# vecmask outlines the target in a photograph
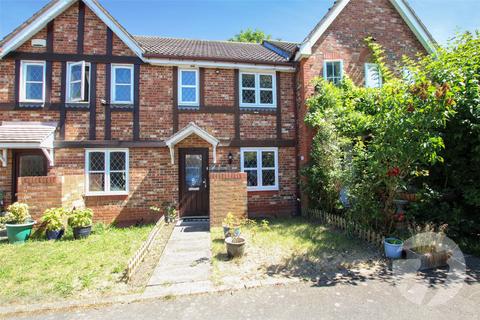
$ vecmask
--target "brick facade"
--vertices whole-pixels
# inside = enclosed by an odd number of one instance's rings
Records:
[[[216,227],[221,226],[228,213],[232,213],[236,218],[246,218],[248,209],[247,206],[248,201],[247,196],[247,177],[246,173],[236,172],[216,172],[212,171],[209,175],[210,181],[210,225]]]
[[[209,149],[209,166],[240,171],[240,148],[256,146],[267,147],[278,146],[278,168],[279,190],[247,192],[248,212],[251,216],[284,216],[296,213],[298,193],[298,155],[307,160],[311,133],[303,124],[305,112],[304,100],[313,92],[309,81],[322,73],[324,59],[340,57],[345,61],[346,72],[358,83],[363,81],[363,63],[369,60],[368,52],[363,43],[363,38],[372,35],[387,48],[389,61],[395,61],[403,54],[411,55],[423,49],[388,0],[353,0],[315,46],[312,55],[298,63],[296,72],[277,72],[277,110],[244,110],[238,106],[237,70],[233,68],[200,67],[200,107],[194,110],[178,108],[176,95],[177,67],[143,63],[128,46],[101,21],[89,7],[75,3],[17,49],[15,53],[47,54],[77,54],[81,58],[92,58],[97,72],[90,77],[96,83],[95,92],[96,98],[85,109],[68,109],[65,105],[65,88],[63,68],[66,61],[51,60],[51,89],[48,93],[50,99],[43,108],[21,109],[15,107],[17,94],[15,64],[15,55],[0,60],[0,121],[54,121],[60,125],[56,133],[56,142],[76,142],[85,144],[74,147],[65,145],[55,149],[55,166],[48,170],[49,176],[63,179],[62,201],[70,205],[74,199],[81,198],[87,206],[94,210],[96,219],[105,221],[130,222],[149,221],[158,218],[148,207],[167,201],[178,201],[178,149],[186,147],[204,147]],[[128,143],[129,155],[129,194],[121,196],[84,196],[85,148],[107,148],[118,142]],[[110,55],[113,60],[130,59],[138,72],[138,104],[126,109],[114,108],[108,100],[110,85],[108,78],[110,62],[94,57]],[[213,164],[213,147],[197,136],[190,136],[175,147],[175,164],[171,163],[170,150],[161,143],[192,121],[220,141],[217,151],[217,163]],[[13,152],[9,149],[7,167],[0,167],[0,190],[5,191],[7,204],[13,199],[12,175],[14,168]],[[31,39],[53,39],[50,53],[48,47],[38,48],[31,46]],[[83,42],[79,44],[79,13],[84,9]],[[214,188],[211,184],[210,196],[215,198]],[[231,164],[228,159],[229,154],[233,156]]]

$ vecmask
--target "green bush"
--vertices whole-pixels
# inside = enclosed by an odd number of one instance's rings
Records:
[[[73,228],[79,228],[91,226],[93,222],[93,212],[92,210],[88,208],[83,208],[85,209],[74,209],[68,220],[68,224]]]
[[[41,219],[43,224],[45,224],[45,227],[47,231],[55,231],[65,229],[66,221],[68,217],[69,211],[63,208],[51,208],[46,210],[45,211]]]
[[[8,206],[6,215],[5,216],[0,218],[0,224],[21,224],[26,223],[32,220],[32,219],[29,213],[29,208],[27,204],[16,202],[9,206]]]

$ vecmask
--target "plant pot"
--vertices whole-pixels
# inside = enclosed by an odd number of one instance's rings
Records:
[[[65,230],[63,229],[59,230],[47,230],[46,233],[47,240],[59,240],[63,237],[64,233]]]
[[[406,250],[406,255],[407,259],[416,259],[420,260],[421,264],[418,270],[423,270],[432,269],[440,267],[447,266],[448,264],[448,260],[452,255],[452,253],[446,250],[436,252],[432,250],[434,252],[421,253],[421,248],[412,248]]]
[[[79,227],[73,228],[73,231],[74,239],[81,239],[86,238],[91,234],[91,230],[92,226],[89,226],[85,227]]]
[[[401,244],[394,244],[387,242],[393,240],[398,240],[400,239],[394,238],[386,238],[384,241],[384,246],[385,256],[388,258],[393,259],[397,259],[401,258],[403,249],[403,241],[400,240]]]
[[[24,243],[30,237],[33,226],[36,222],[35,221],[31,221],[23,224],[6,224],[7,234],[10,243],[15,244],[20,243]]]
[[[228,256],[231,258],[234,257],[239,257],[243,256],[244,253],[246,240],[244,238],[240,237],[233,238],[228,236],[225,240],[226,247]]]

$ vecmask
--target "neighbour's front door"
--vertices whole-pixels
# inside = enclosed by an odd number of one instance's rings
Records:
[[[14,153],[13,178],[13,188],[14,192],[12,198],[12,202],[17,202],[17,194],[18,190],[17,185],[18,179],[19,177],[36,176],[47,176],[47,162],[45,157],[41,150],[15,150]]]
[[[209,191],[208,168],[208,148],[179,148],[179,184],[180,214],[182,217],[189,216],[209,216]]]

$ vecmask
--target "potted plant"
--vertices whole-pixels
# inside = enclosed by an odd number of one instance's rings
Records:
[[[164,212],[164,215],[165,223],[175,222],[177,218],[177,211],[175,202],[172,202],[166,201],[162,203],[162,208],[161,208],[154,206],[149,207],[152,211],[159,212]]]
[[[0,224],[5,224],[7,231],[7,235],[10,243],[23,243],[30,237],[33,226],[36,222],[32,219],[29,213],[29,209],[27,204],[21,203],[16,202],[7,208],[7,212],[4,216],[0,218]]]
[[[73,229],[74,238],[77,239],[87,238],[91,234],[93,213],[92,209],[85,208],[83,209],[74,209],[68,220],[68,223]]]
[[[401,258],[403,249],[403,244],[405,243],[401,240],[397,238],[391,237],[384,239],[384,246],[385,256],[388,258],[393,259],[397,259]]]
[[[228,212],[226,217],[223,221],[222,226],[223,224],[223,230],[225,238],[229,236],[240,236],[241,231],[240,228],[241,222],[234,216],[232,212]]]
[[[228,256],[231,258],[244,256],[243,255],[245,250],[246,239],[240,236],[240,233],[236,234],[234,231],[230,236],[226,237],[225,242]]]
[[[64,234],[66,222],[68,214],[67,210],[63,208],[53,208],[45,210],[45,211],[42,217],[42,221],[45,226],[46,230],[46,236],[48,240],[57,240],[61,239]]]

